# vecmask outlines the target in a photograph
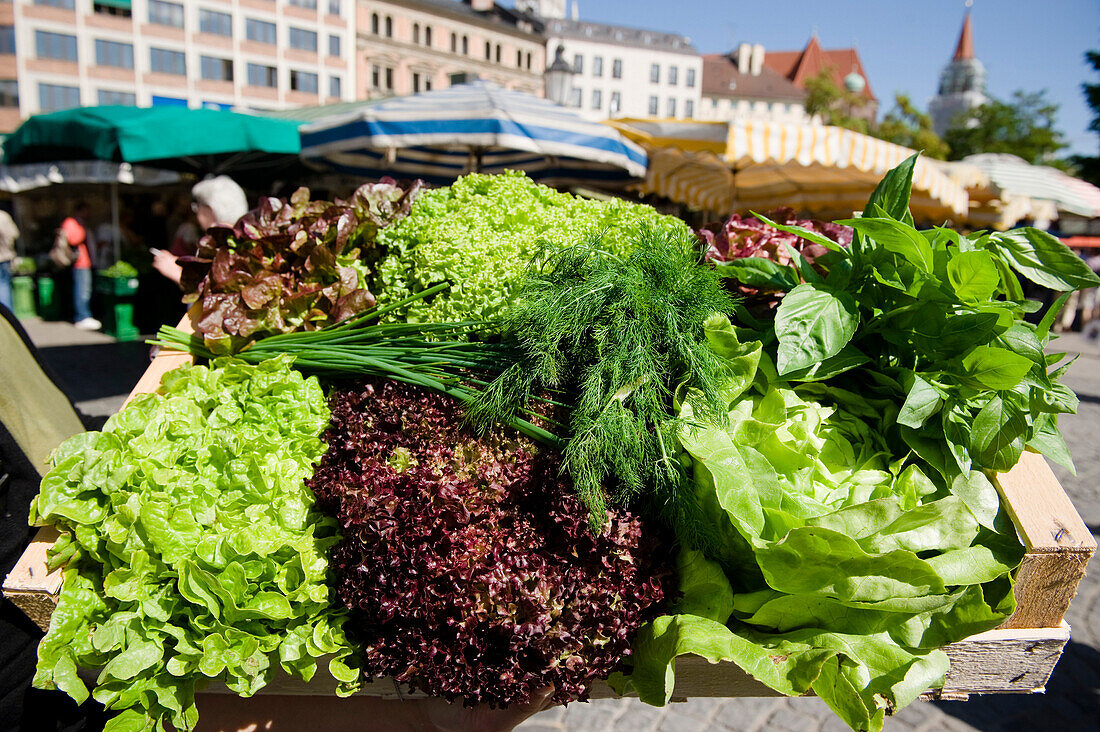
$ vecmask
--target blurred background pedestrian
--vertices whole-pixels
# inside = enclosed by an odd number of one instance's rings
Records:
[[[207,229],[217,224],[231,226],[249,210],[247,198],[242,188],[228,176],[221,175],[198,182],[192,188],[192,211],[197,221],[197,226],[190,220],[182,222],[177,229],[169,250],[153,250],[153,265],[162,275],[179,284],[182,270],[176,259],[182,256],[189,256],[195,253],[198,240]]]
[[[11,287],[11,271],[12,261],[15,257],[15,241],[20,236],[20,232],[7,210],[0,209],[0,304],[10,309],[13,307],[13,303]]]

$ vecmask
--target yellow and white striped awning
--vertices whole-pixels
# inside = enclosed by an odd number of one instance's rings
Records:
[[[817,125],[795,125],[756,121],[728,122],[724,150],[715,145],[715,123],[677,123],[619,120],[613,125],[631,139],[646,147],[651,160],[642,189],[698,209],[705,209],[721,215],[737,211],[764,211],[780,206],[790,206],[819,215],[841,217],[860,210],[884,173],[915,153],[910,149],[843,128]],[[935,221],[967,214],[969,201],[965,187],[922,157],[915,166],[911,207],[916,216]],[[684,136],[682,143],[671,137],[674,132]]]

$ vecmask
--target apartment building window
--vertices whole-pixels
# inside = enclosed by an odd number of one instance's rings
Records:
[[[80,107],[80,91],[78,87],[40,83],[38,87],[40,112],[48,112]]]
[[[291,48],[315,53],[318,48],[318,36],[317,32],[294,27],[289,27],[289,44]]]
[[[306,9],[315,10],[317,9],[317,0],[288,0],[288,4]]]
[[[342,12],[342,5],[341,0],[328,0],[328,14],[336,16],[340,16]],[[339,96],[338,94],[332,96]]]
[[[433,45],[432,28],[431,26],[425,26],[424,30],[425,40],[424,42],[427,47],[431,47]]]
[[[380,31],[380,21],[378,13],[372,13],[371,18],[371,34],[378,35]]]
[[[76,36],[42,31],[35,31],[36,53],[38,58],[44,58],[75,62],[78,61]]]
[[[657,96],[650,96],[648,100],[648,116],[656,116],[658,112],[659,101]]]
[[[696,75],[695,69],[688,69],[686,72],[686,87],[690,88],[694,88]]]
[[[199,9],[199,18],[200,32],[208,34],[217,35],[228,37],[232,37],[232,16],[229,14],[205,9]]]
[[[501,61],[502,53],[502,49],[500,44],[495,45],[495,60],[498,65]]]
[[[96,39],[94,44],[96,61],[97,66],[109,66],[130,69],[134,69],[134,53],[132,44]]]
[[[380,89],[380,84],[381,70],[378,65],[372,65],[371,70],[371,89]]]
[[[684,115],[688,118],[694,118],[694,100],[685,100]]]
[[[277,80],[277,68],[261,64],[247,63],[247,80],[249,86],[277,88]]]
[[[522,68],[523,64],[523,54],[522,50],[517,49],[516,54],[516,68]]]
[[[570,107],[579,108],[582,106],[582,89],[575,87],[571,89],[570,100]]]
[[[450,37],[450,48],[452,53],[457,53],[458,45],[458,39],[457,34],[451,32]]]
[[[218,58],[204,55],[200,57],[201,79],[219,81],[233,81],[233,63],[231,59]]]
[[[0,55],[14,55],[16,52],[15,31],[14,26],[0,26]]]
[[[609,114],[613,115],[619,113],[621,110],[621,93],[617,91],[611,93],[609,109]]]
[[[184,52],[158,48],[150,48],[150,59],[151,71],[158,73],[172,74],[177,75],[186,75],[186,69],[185,56]]]
[[[492,50],[492,46],[491,42],[487,41],[485,43],[485,60],[491,60]]]
[[[591,101],[592,109],[596,110],[600,110],[602,107],[602,91],[598,89],[594,89],[592,93],[592,97]]]
[[[93,3],[93,12],[97,14],[107,15],[111,15],[124,18],[128,18],[132,17],[132,12],[128,2],[124,7],[113,1],[104,0],[103,2],[96,0]]]
[[[331,57],[341,57],[341,40],[340,36],[330,34],[328,38],[328,55]]]
[[[181,28],[184,26],[184,6],[178,3],[166,2],[162,0],[149,0],[148,5],[148,22],[152,24],[164,25]]]
[[[75,9],[75,0],[35,0],[34,4],[54,7],[72,10]]]
[[[669,98],[667,101],[667,110],[666,117],[672,118],[676,116],[677,102],[676,98]]]
[[[573,72],[579,75],[583,73],[583,54],[575,54],[573,61]]]
[[[668,84],[673,86],[677,85],[678,81],[678,67],[674,66],[670,66],[668,70]]]
[[[614,59],[612,66],[612,78],[617,79],[622,79],[622,59]]]
[[[526,67],[528,70],[531,69],[532,63],[532,56],[530,52],[526,52]]]
[[[592,64],[592,73],[594,77],[602,77],[603,71],[603,60],[602,56],[594,56]]]
[[[296,70],[290,70],[290,90],[314,94],[318,93],[319,83],[318,74],[314,73]]]
[[[412,87],[413,93],[418,93],[422,90],[420,88],[421,76],[419,72],[413,72],[412,75]]]
[[[660,68],[659,64],[651,64],[650,73],[650,83],[659,83],[660,77]]]
[[[392,67],[387,67],[385,70],[385,88],[392,91],[394,87],[394,71]]]
[[[276,26],[274,23],[251,18],[246,19],[246,40],[273,45],[277,44],[277,37]]]
[[[412,40],[413,44],[420,44],[420,27],[419,23],[414,23],[412,27]]]
[[[462,55],[469,55],[469,50],[468,37],[464,35],[462,38]]]
[[[125,92],[121,91],[101,89],[97,91],[97,104],[102,105],[111,105],[136,106],[136,95],[131,92]]]
[[[341,78],[338,76],[329,76],[329,97],[336,98],[342,98],[342,87]]]
[[[385,37],[392,38],[393,34],[393,22],[391,16],[386,16],[384,24],[385,28]]]
[[[4,79],[0,81],[0,107],[13,107],[18,108],[19,104],[18,87],[18,83],[16,79]]]

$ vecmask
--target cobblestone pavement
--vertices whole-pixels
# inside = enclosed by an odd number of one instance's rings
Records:
[[[967,702],[915,702],[886,723],[887,730],[951,731],[1096,730],[1100,716],[1100,559],[1095,561],[1068,613],[1073,636],[1043,696],[997,695],[973,697]],[[706,699],[701,698],[656,709],[634,699],[602,700],[550,710],[533,717],[518,728],[523,732],[573,731],[578,732],[703,732],[709,730],[820,732],[840,732],[847,729],[820,700],[812,698],[788,699]],[[148,348],[139,343],[116,343],[104,334],[79,332],[67,324],[28,320],[24,325],[74,399],[87,414],[108,416],[116,411],[148,363]],[[1077,465],[1077,476],[1055,465],[1055,471],[1094,536],[1100,532],[1100,344],[1071,333],[1058,341],[1056,350],[1082,354],[1064,379],[1082,399],[1078,414],[1063,416],[1061,426]]]

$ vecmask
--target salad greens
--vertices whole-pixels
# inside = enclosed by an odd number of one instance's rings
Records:
[[[615,682],[620,690],[629,684],[648,704],[666,704],[674,690],[674,657],[686,653],[733,662],[765,684],[788,696],[814,691],[853,729],[881,729],[883,718],[941,682],[950,664],[939,647],[1000,624],[1014,609],[1010,575],[1023,553],[1009,520],[998,512],[998,497],[993,486],[979,470],[960,475],[957,486],[938,485],[912,457],[894,458],[885,441],[883,426],[896,419],[896,403],[821,383],[795,385],[782,379],[758,342],[740,343],[732,327],[717,318],[707,325],[711,341],[738,374],[728,384],[729,422],[721,427],[695,421],[690,401],[680,405],[681,417],[688,425],[679,438],[694,467],[695,488],[710,521],[727,535],[723,550],[709,557],[694,549],[682,549],[678,569],[682,596],[672,613],[643,627],[636,642],[632,674]]]
[[[348,663],[351,650],[342,628],[346,617],[333,606],[326,581],[328,549],[337,541],[336,524],[313,509],[313,494],[303,483],[326,448],[320,438],[330,415],[318,382],[291,369],[287,356],[254,366],[228,360],[168,372],[158,394],[142,395],[109,420],[102,431],[79,434],[58,447],[31,511],[32,522],[56,525],[62,532],[52,551],[51,566],[65,565],[61,596],[40,649],[35,687],[61,689],[81,703],[89,693],[76,668],[102,668],[92,695],[109,709],[123,710],[108,723],[107,730],[159,729],[167,721],[178,729],[193,729],[198,718],[193,693],[209,680],[220,679],[241,696],[251,696],[268,682],[276,665],[307,680],[315,673],[318,657],[330,654],[329,671],[349,689],[360,676]]]
[[[618,256],[631,252],[644,224],[667,233],[689,234],[690,230],[679,218],[660,214],[651,207],[618,199],[603,201],[581,198],[533,182],[521,172],[509,171],[500,175],[471,174],[458,179],[451,186],[422,192],[407,217],[378,233],[378,244],[389,252],[379,265],[375,291],[383,305],[449,280],[455,286],[433,299],[414,303],[391,317],[416,323],[491,319],[501,315],[513,299],[515,284],[540,249],[543,240],[559,246],[584,240],[594,232],[603,232],[601,246]]]

